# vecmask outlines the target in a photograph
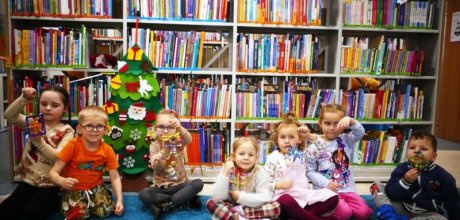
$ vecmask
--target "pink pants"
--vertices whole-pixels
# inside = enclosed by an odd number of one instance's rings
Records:
[[[372,211],[368,206],[365,200],[360,197],[357,193],[353,192],[349,192],[345,193],[338,193],[339,197],[339,202],[333,214],[331,214],[339,219],[349,219],[353,217],[360,220],[368,219],[371,215]]]

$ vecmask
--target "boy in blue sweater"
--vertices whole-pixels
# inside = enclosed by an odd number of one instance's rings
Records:
[[[377,214],[380,219],[444,219],[460,219],[460,208],[459,193],[456,188],[456,181],[453,176],[444,169],[434,163],[437,156],[437,140],[432,134],[425,132],[414,132],[410,138],[408,143],[406,157],[407,161],[400,164],[394,169],[388,182],[385,187],[380,183],[374,183],[371,187],[371,192],[373,199],[379,210]]]

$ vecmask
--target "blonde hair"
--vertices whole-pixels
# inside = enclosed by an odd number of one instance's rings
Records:
[[[279,146],[278,141],[279,130],[286,127],[291,126],[296,126],[297,128],[302,126],[300,122],[298,121],[296,116],[294,112],[288,112],[283,115],[283,121],[280,122],[276,124],[276,128],[275,129],[272,133],[270,138],[273,143],[275,143],[276,146]],[[298,147],[300,149],[298,150],[303,150],[305,147],[305,138],[303,138],[299,133],[299,137],[301,141],[301,142]]]
[[[108,115],[106,111],[100,107],[95,105],[90,105],[92,106],[87,106],[82,109],[78,114],[78,119],[79,123],[80,123],[89,117],[99,117],[103,119],[105,122],[107,126],[108,122]]]
[[[322,121],[324,117],[324,113],[336,113],[341,114],[342,117],[346,116],[346,112],[345,111],[341,105],[333,104],[327,104],[322,107],[319,114],[319,123],[321,124]]]
[[[170,115],[178,119],[179,119],[179,117],[177,113],[173,110],[165,109],[163,109],[159,111],[156,115],[157,118],[162,115]]]
[[[253,137],[248,136],[246,137],[241,137],[235,140],[232,145],[232,153],[234,154],[238,148],[239,147],[244,144],[246,143],[250,143],[255,149],[257,153],[259,150],[259,146],[258,146],[255,138]]]

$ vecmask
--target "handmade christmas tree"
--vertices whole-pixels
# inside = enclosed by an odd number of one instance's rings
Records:
[[[156,118],[156,114],[162,107],[158,95],[160,87],[153,73],[154,68],[149,60],[138,45],[133,45],[117,64],[118,72],[111,79],[110,85],[111,97],[104,106],[105,110],[109,115],[109,123],[110,127],[108,133],[104,138],[105,142],[112,146],[117,154],[124,181],[129,181],[130,177],[139,175],[144,174],[149,165],[149,146],[154,137],[154,130],[153,125]],[[123,191],[137,191],[147,185],[144,175],[140,175],[143,183],[130,184],[135,188],[130,187],[123,182]]]

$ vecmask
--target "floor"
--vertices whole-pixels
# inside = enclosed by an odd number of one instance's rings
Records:
[[[457,181],[457,187],[460,188],[460,143],[451,142],[446,140],[438,139],[438,156],[436,162],[450,172],[454,176]],[[8,132],[1,132],[0,135],[0,202],[2,199],[2,195],[11,193],[15,189],[16,184],[11,181],[10,176],[9,159],[9,155]],[[359,194],[369,194],[369,187],[371,183],[363,183],[361,182],[357,184],[357,190]],[[209,195],[212,184],[205,184],[203,191],[199,194],[205,195]]]

